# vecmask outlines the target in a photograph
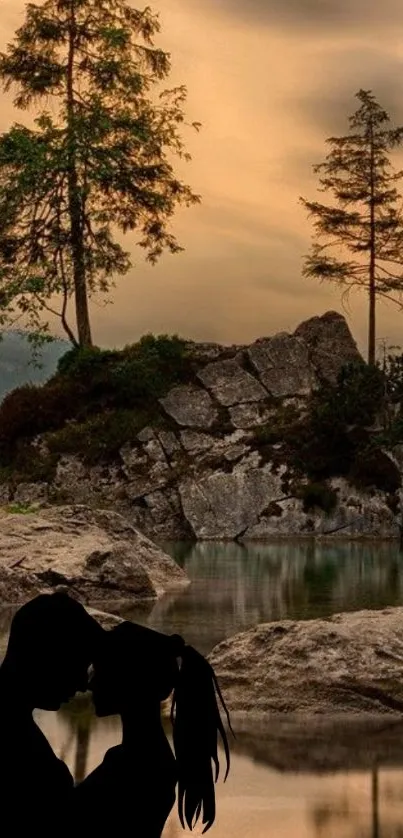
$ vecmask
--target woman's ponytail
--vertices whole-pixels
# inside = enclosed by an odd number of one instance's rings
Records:
[[[220,691],[214,671],[206,659],[192,647],[185,645],[181,637],[175,635],[171,638],[175,656],[182,659],[181,665],[173,695],[171,714],[173,729],[173,739],[178,775],[178,810],[182,826],[192,829],[201,815],[205,833],[211,827],[215,818],[215,792],[214,785],[219,775],[218,742],[218,732],[221,736],[226,758],[226,767],[225,780],[229,772],[230,758],[227,736],[220,715],[216,693],[217,693],[227,717],[230,730],[232,731],[229,715]],[[215,775],[213,778],[212,761],[215,767]]]

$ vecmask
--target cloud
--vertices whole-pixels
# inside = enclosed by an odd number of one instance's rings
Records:
[[[299,114],[306,125],[314,126],[317,133],[322,133],[324,139],[331,135],[342,135],[347,133],[349,129],[348,119],[360,106],[355,94],[360,89],[371,90],[379,103],[388,113],[393,126],[403,124],[403,94],[401,80],[403,76],[403,60],[400,56],[369,46],[360,48],[338,47],[318,58],[318,66],[311,68],[312,81],[308,88],[300,90],[298,95],[288,97],[288,105],[295,114]],[[319,63],[322,67],[322,77],[318,73]],[[326,78],[325,85],[322,78]]]
[[[332,33],[355,29],[363,32],[375,26],[388,28],[403,21],[403,9],[399,0],[383,0],[383,2],[368,2],[368,0],[220,0],[220,9],[224,9],[230,14],[253,24],[261,24],[300,31],[321,32],[328,30]],[[192,0],[193,4],[200,5],[201,0]],[[216,0],[210,0],[211,4],[216,6]]]

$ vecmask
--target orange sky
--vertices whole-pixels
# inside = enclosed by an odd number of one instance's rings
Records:
[[[171,52],[173,64],[172,83],[186,83],[189,93],[187,115],[204,123],[200,134],[189,133],[187,145],[194,158],[182,171],[188,183],[203,196],[201,206],[178,212],[173,225],[186,253],[163,257],[157,268],[145,265],[143,252],[126,240],[134,255],[135,267],[119,283],[110,306],[92,305],[95,342],[104,345],[120,345],[133,341],[146,331],[176,333],[199,340],[244,343],[275,331],[292,329],[303,319],[331,308],[343,311],[337,290],[300,277],[303,254],[309,249],[311,227],[297,198],[315,196],[315,180],[310,165],[323,159],[326,136],[346,133],[348,115],[356,109],[355,93],[359,88],[372,89],[395,123],[403,123],[403,7],[400,0],[288,0],[152,0],[149,5],[161,15],[162,31],[158,45]],[[22,18],[24,0],[0,0],[0,49],[4,48]],[[402,315],[391,306],[380,305],[378,335],[392,343],[400,343]],[[349,322],[362,349],[366,342],[366,299],[359,294],[350,301]],[[1,96],[0,130],[6,130],[14,118],[9,97]]]

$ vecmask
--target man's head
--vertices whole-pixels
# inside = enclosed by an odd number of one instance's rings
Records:
[[[74,695],[77,690],[83,691],[87,689],[87,672],[103,629],[86,611],[83,606],[65,594],[56,593],[40,595],[20,608],[15,615],[12,622],[7,650],[2,669],[5,676],[10,678],[20,692],[20,697],[32,707],[54,710]]]

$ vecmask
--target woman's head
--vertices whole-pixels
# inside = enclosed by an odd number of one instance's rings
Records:
[[[200,816],[207,831],[215,820],[215,797],[214,784],[219,774],[218,733],[223,742],[227,766],[226,777],[229,769],[229,749],[216,698],[217,692],[224,708],[230,726],[229,717],[212,668],[206,659],[177,635],[168,636],[132,623],[123,623],[104,635],[104,641],[94,662],[94,673],[91,685],[96,712],[100,716],[135,712],[142,708],[149,708],[173,695],[171,718],[178,777],[178,806],[181,823],[191,828]],[[212,763],[216,766],[213,778]]]
[[[182,639],[175,635],[170,637],[134,623],[123,622],[110,631],[105,633],[102,644],[93,662],[93,675],[91,679],[91,687],[96,714],[102,716],[121,714],[136,707],[159,703],[169,697],[173,690],[179,673],[177,658],[184,645]]]

